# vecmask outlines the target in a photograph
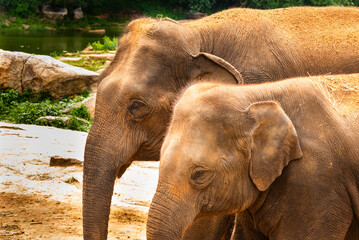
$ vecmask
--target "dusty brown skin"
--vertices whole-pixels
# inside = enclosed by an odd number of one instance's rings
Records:
[[[359,148],[359,128],[354,122],[339,115],[315,83],[310,80],[299,80],[295,79],[274,83],[233,87],[208,83],[196,84],[187,89],[175,107],[173,119],[162,147],[159,180],[156,192],[150,208],[147,225],[147,239],[180,239],[185,229],[197,218],[204,216],[237,213],[237,227],[232,239],[359,239]]]
[[[114,60],[101,76],[97,97],[95,119],[87,140],[84,169],[83,208],[83,226],[85,239],[106,239],[108,219],[115,177],[120,177],[133,160],[158,160],[160,148],[166,127],[169,121],[172,103],[179,91],[190,82],[204,79],[236,84],[242,81],[241,74],[245,83],[261,81],[271,81],[294,76],[303,76],[319,74],[359,72],[358,33],[359,35],[359,10],[355,8],[290,8],[277,10],[265,11],[242,9],[234,9],[215,14],[206,18],[181,24],[168,20],[141,19],[131,22],[119,42],[119,48]]]

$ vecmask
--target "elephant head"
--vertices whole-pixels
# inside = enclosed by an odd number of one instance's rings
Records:
[[[257,102],[251,103],[243,97],[240,101],[224,91],[218,92],[216,84],[208,84],[202,83],[193,86],[186,90],[183,96],[175,106],[173,118],[161,150],[160,173],[157,189],[150,208],[147,224],[147,240],[162,239],[180,239],[187,227],[196,219],[209,215],[218,215],[244,211],[254,203],[261,192],[266,191],[292,160],[300,158],[302,154],[295,129],[291,121],[281,107],[275,102]],[[227,95],[226,99],[219,97],[223,94]]]
[[[96,110],[93,124],[88,136],[85,149],[83,199],[83,230],[85,239],[106,239],[111,200],[115,178],[121,176],[134,159],[141,160],[159,160],[160,147],[169,121],[172,104],[178,92],[191,81],[200,80],[203,76],[207,79],[217,79],[222,82],[234,83],[243,82],[240,73],[230,64],[224,60],[209,53],[201,52],[199,36],[195,34],[188,28],[173,21],[166,20],[138,19],[127,26],[125,34],[120,38],[118,50],[114,59],[100,77],[96,101]]]

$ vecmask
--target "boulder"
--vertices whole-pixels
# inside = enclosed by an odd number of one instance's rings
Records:
[[[86,55],[85,58],[88,59],[104,59],[113,60],[115,56],[115,54],[93,54],[89,55]]]
[[[25,30],[29,29],[30,26],[25,24],[22,24],[22,26]]]
[[[12,52],[4,51],[0,50],[0,89],[12,88],[22,93],[23,92],[22,81],[21,82],[22,76],[22,71],[25,63],[32,55],[26,53],[18,52]]]
[[[66,158],[59,156],[52,156],[50,159],[50,163],[49,165],[50,167],[57,166],[65,167],[72,166],[76,165],[79,166],[83,165],[83,162],[77,159],[73,158]]]
[[[90,45],[91,46],[88,46],[84,49],[80,52],[82,53],[92,53],[93,49],[94,48]]]
[[[106,33],[106,30],[104,29],[98,29],[96,30],[88,30],[89,33],[104,34]]]
[[[100,74],[105,71],[105,68],[102,68],[96,71],[96,72]]]
[[[65,123],[68,123],[70,121],[70,117],[66,116],[65,117],[53,116],[42,116],[44,117],[40,117],[36,120],[46,120],[52,122],[50,121],[54,121],[56,120],[61,121]],[[76,117],[74,118],[86,124],[87,124],[90,122],[86,120],[81,118]]]
[[[42,12],[45,18],[51,20],[56,20],[58,19],[63,20],[64,18],[68,13],[67,9],[65,8],[61,8],[56,11],[50,6],[48,5],[44,5],[42,9]]]
[[[95,110],[96,96],[96,92],[94,95],[90,97],[83,100],[82,103],[83,104],[86,106],[88,112],[89,112],[91,119],[94,119]]]
[[[83,18],[84,17],[83,12],[81,8],[82,7],[78,8],[77,8],[73,10],[74,18],[75,20],[79,20]]]
[[[56,29],[52,27],[45,26],[45,29],[49,31],[56,31]]]
[[[61,57],[56,60],[63,61],[74,62],[79,61],[83,58],[81,57]]]
[[[88,89],[91,91],[95,91],[97,86],[97,78],[99,74],[82,68],[69,65],[55,59],[49,56],[28,54],[19,52],[13,52],[0,50],[0,89],[10,88],[14,89],[21,93],[28,88],[30,88],[35,92],[42,90],[50,93],[51,96],[58,98],[65,96],[71,96]]]
[[[61,113],[66,114],[71,112],[74,108],[78,108],[79,107],[83,104],[87,109],[88,113],[89,112],[91,119],[94,119],[95,108],[96,96],[96,92],[95,94],[85,99],[81,102],[74,103],[72,104],[68,107],[62,110],[60,110]]]

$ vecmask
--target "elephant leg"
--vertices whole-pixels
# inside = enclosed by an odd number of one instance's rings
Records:
[[[206,217],[197,218],[192,225],[189,226],[184,235],[182,239],[187,240],[204,240],[202,239],[211,240],[217,240],[221,239],[225,240],[230,239],[230,233],[228,233],[232,228],[234,222],[234,218],[230,216],[204,216]]]

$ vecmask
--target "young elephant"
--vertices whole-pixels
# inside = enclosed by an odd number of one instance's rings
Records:
[[[359,133],[358,125],[338,114],[316,84],[310,80],[287,80],[282,82],[234,87],[205,83],[194,85],[187,89],[175,107],[173,118],[162,148],[159,182],[150,208],[147,225],[147,239],[181,239],[182,233],[194,220],[204,216],[237,213],[237,227],[232,238],[237,239],[359,239]]]

